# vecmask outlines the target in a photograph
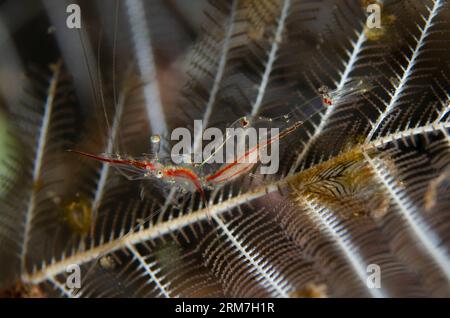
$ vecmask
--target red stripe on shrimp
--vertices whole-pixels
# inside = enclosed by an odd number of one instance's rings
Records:
[[[113,159],[96,155],[89,153],[81,151],[73,150],[68,150],[68,152],[71,152],[99,161],[112,164],[121,164],[131,166],[138,168],[143,169],[154,171],[155,167],[152,163],[148,162],[143,162],[134,160],[120,159]]]
[[[199,178],[198,177],[195,173],[190,170],[186,168],[168,168],[163,171],[164,176],[169,177],[176,177],[183,178],[187,179],[194,184],[195,187],[200,194],[203,200],[205,199],[205,195],[204,190]]]

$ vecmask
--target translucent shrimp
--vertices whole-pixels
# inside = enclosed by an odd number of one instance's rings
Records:
[[[361,80],[348,82],[341,90],[329,91],[325,86],[319,89],[320,95],[295,108],[290,112],[282,116],[271,118],[258,117],[254,118],[241,117],[228,127],[225,139],[215,150],[215,152],[208,157],[199,165],[188,164],[178,165],[172,164],[168,159],[166,164],[162,158],[158,159],[160,136],[151,136],[152,148],[152,154],[139,158],[123,157],[116,155],[96,155],[81,151],[73,150],[69,151],[86,157],[113,165],[126,177],[131,180],[145,179],[160,180],[167,184],[176,185],[188,192],[198,192],[205,203],[205,189],[211,189],[226,184],[239,177],[247,174],[260,164],[262,159],[267,153],[268,147],[274,145],[295,131],[305,123],[321,113],[328,107],[341,103],[354,101],[358,95],[366,92],[371,86]],[[227,144],[235,135],[229,133],[229,129],[233,131],[239,130],[243,137],[233,147],[232,152],[234,157],[225,163],[218,166],[209,162],[216,152],[223,150]],[[260,133],[255,144],[250,144],[244,136],[256,131]],[[205,170],[206,165],[211,166]],[[209,173],[205,173],[208,169]]]
[[[373,83],[368,80],[356,79],[348,81],[341,89],[331,90],[325,86],[319,87],[318,91],[322,98],[323,103],[329,106],[331,106],[337,103],[346,103],[351,102],[357,99],[360,95],[365,93],[373,87]]]

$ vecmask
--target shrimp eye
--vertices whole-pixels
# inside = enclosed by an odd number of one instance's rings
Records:
[[[158,170],[156,174],[157,179],[158,178],[162,178],[163,176],[163,171],[162,170]]]

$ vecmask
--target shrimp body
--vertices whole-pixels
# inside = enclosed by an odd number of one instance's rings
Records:
[[[200,194],[203,200],[205,196],[203,184],[199,176],[192,170],[186,167],[169,166],[163,168],[157,172],[157,177],[163,179],[167,180],[168,182],[180,184],[185,188],[191,191],[197,190]]]
[[[226,165],[221,168],[216,172],[206,177],[206,181],[212,185],[217,185],[226,183],[250,171],[254,167],[255,163],[242,163],[234,162]]]
[[[207,182],[213,185],[217,185],[226,183],[231,181],[251,171],[253,167],[257,164],[260,159],[260,152],[265,148],[276,141],[283,138],[298,128],[303,123],[299,121],[288,127],[278,134],[266,140],[262,141],[245,153],[235,161],[227,164],[222,167],[217,171],[210,175],[205,178]]]

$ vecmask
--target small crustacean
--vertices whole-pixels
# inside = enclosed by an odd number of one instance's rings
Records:
[[[364,81],[361,79],[357,79],[348,81],[341,89],[330,90],[327,86],[321,86],[318,90],[324,104],[328,106],[332,106],[338,102],[340,103],[352,101],[360,95],[367,92],[372,86],[371,82]]]
[[[241,149],[248,150],[243,153],[238,151],[240,155],[227,162],[214,170],[209,169],[209,173],[203,173],[202,169],[207,163],[209,158],[199,165],[185,164],[179,165],[170,163],[166,164],[162,159],[158,157],[160,136],[151,136],[153,154],[139,158],[125,157],[109,154],[97,155],[82,151],[74,150],[69,151],[92,159],[113,165],[125,176],[130,180],[145,179],[157,179],[167,183],[177,185],[189,192],[197,191],[205,203],[205,190],[221,186],[239,177],[247,174],[260,162],[262,151],[271,145],[281,140],[295,131],[312,117],[320,113],[326,108],[338,102],[349,102],[357,95],[366,92],[369,87],[361,80],[347,82],[342,89],[331,91],[324,86],[319,89],[320,96],[316,97],[301,105],[296,107],[290,113],[274,118],[267,118],[259,117],[255,118],[241,117],[228,128],[241,129],[245,136],[245,131],[249,129],[257,129],[264,132],[254,145],[238,144],[237,147],[249,146]],[[223,142],[216,150],[224,147],[230,137],[228,135]],[[275,132],[267,128],[276,128]]]
[[[262,150],[274,142],[280,140],[291,133],[301,125],[301,122],[294,122],[293,124],[271,137],[261,138],[260,142],[230,163],[226,163],[218,170],[210,174],[203,176],[196,170],[194,166],[190,167],[186,165],[163,164],[161,160],[156,158],[124,158],[114,155],[98,155],[76,150],[69,150],[69,151],[92,159],[110,164],[116,166],[129,180],[146,179],[159,179],[168,183],[178,185],[182,188],[192,192],[198,191],[204,201],[205,197],[205,188],[209,188],[224,184],[239,177],[250,171],[259,161],[259,155]],[[244,117],[237,121],[241,127],[248,127],[250,122]]]

